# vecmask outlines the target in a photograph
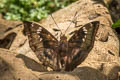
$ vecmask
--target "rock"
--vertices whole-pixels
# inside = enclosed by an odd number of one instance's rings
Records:
[[[2,19],[2,17],[0,17],[0,23],[1,21],[0,26],[0,48],[4,48],[9,49],[12,43],[17,35],[17,33],[20,29],[22,27],[15,26],[21,24],[21,22],[19,21],[10,21]]]
[[[39,64],[35,62],[31,59],[22,55],[18,55],[14,52],[10,51],[9,50],[0,48],[0,80],[54,80],[52,79],[60,80],[79,80],[80,77],[80,80],[88,80],[89,77],[89,80],[94,80],[98,79],[102,80],[106,80],[106,79],[105,75],[98,71],[94,69],[88,67],[84,67],[80,68],[77,69],[72,72],[42,72],[46,70]],[[88,76],[88,78],[85,76],[83,76],[83,74],[86,75],[90,75],[88,74],[91,73],[91,76]],[[35,65],[40,65],[38,66]],[[76,76],[77,75],[79,76]]]
[[[21,73],[21,76],[25,76],[23,75],[27,74],[26,78],[23,79],[27,79],[28,76],[33,77],[32,73],[34,73],[38,78],[36,80],[39,78],[42,80],[61,80],[59,79],[66,80],[109,80],[117,80],[118,76],[118,73],[120,69],[119,58],[119,41],[111,27],[113,22],[112,23],[111,17],[109,14],[109,12],[106,7],[105,7],[101,1],[97,0],[91,1],[93,0],[79,0],[65,8],[58,11],[52,14],[57,24],[63,32],[64,31],[65,31],[73,19],[78,22],[77,23],[76,26],[78,26],[77,28],[73,22],[71,25],[67,32],[66,31],[67,38],[68,38],[72,37],[68,34],[71,32],[81,27],[85,24],[94,21],[98,21],[100,22],[100,26],[96,36],[95,43],[93,48],[90,52],[88,56],[83,63],[78,66],[74,71],[70,72],[36,72],[37,70],[40,71],[40,69],[34,70],[36,69],[32,69],[35,71],[31,71],[31,74],[30,76],[29,76],[29,70],[26,66],[20,65],[20,64],[19,59],[21,60],[21,59],[25,62],[28,62],[28,58],[31,58],[35,60],[37,63],[41,63],[36,57],[34,54],[34,52],[29,48],[29,44],[27,38],[23,33],[23,29],[20,29],[18,33],[17,31],[17,35],[9,50],[13,51],[18,55],[16,61],[18,58],[18,62],[19,64],[15,63],[16,64],[22,67],[20,67],[14,68],[16,69],[20,69],[21,71],[18,70],[18,74],[19,73],[22,71],[23,68],[23,73]],[[46,28],[48,30],[56,37],[58,37],[54,35],[56,34],[53,30],[53,28],[57,28],[55,23],[51,17],[50,15],[49,17],[45,19],[40,22],[42,26]],[[74,16],[77,11],[77,17],[74,18]],[[12,54],[7,54],[9,57]],[[27,66],[31,66],[28,63],[27,64]],[[37,64],[31,64],[35,66]],[[11,71],[14,73],[14,72],[12,69]],[[9,63],[12,65],[14,64]],[[0,56],[3,57],[3,55]],[[6,60],[6,58],[3,59]],[[32,78],[30,78],[30,79],[34,79]],[[22,58],[21,56],[22,53]],[[27,59],[26,56],[28,57]],[[14,59],[13,62],[15,61]],[[6,61],[9,62],[11,61]],[[1,49],[0,51],[1,53]],[[24,58],[23,56],[24,54]],[[25,74],[24,73],[25,70]]]
[[[33,74],[35,73],[32,73],[32,70],[27,68],[22,60],[22,59],[16,57],[15,53],[10,51],[6,49],[0,49],[0,80],[38,80],[40,79]],[[36,66],[37,70],[39,67],[37,68]],[[28,62],[29,64],[29,61]]]

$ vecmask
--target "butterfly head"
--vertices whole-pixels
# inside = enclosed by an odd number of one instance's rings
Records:
[[[60,38],[61,41],[67,41],[67,37],[64,35],[63,34]]]

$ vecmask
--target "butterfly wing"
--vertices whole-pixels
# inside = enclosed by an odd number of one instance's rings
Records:
[[[71,54],[69,58],[68,57],[68,62],[66,64],[66,70],[71,70],[73,69],[82,62],[84,61],[84,60],[87,56],[89,52],[92,48],[94,44],[95,36],[97,32],[99,25],[99,21],[95,21],[90,23],[89,23],[85,25],[81,28],[79,30],[75,31],[73,36],[69,39],[68,44],[69,42],[69,50],[71,50]]]
[[[27,35],[28,35],[29,43],[29,44],[31,48],[35,53],[39,60],[46,66],[48,66],[55,70],[56,70],[57,66],[58,66],[57,63],[57,55],[55,51],[56,46],[57,48],[58,41],[50,32],[38,24],[34,22],[30,22],[26,21],[24,23],[24,29]]]

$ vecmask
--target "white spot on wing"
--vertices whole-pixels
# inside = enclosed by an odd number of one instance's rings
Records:
[[[38,34],[41,32],[37,31],[37,35]]]
[[[42,30],[42,28],[40,26],[37,30],[38,35]]]
[[[87,34],[87,31],[83,32],[86,34]]]
[[[40,41],[42,41],[42,38],[40,38]]]
[[[83,31],[87,32],[86,31],[88,30],[84,27],[83,26]]]
[[[84,26],[83,29],[83,30],[85,34],[87,34],[87,30]]]
[[[37,31],[41,31],[42,29],[40,26]]]
[[[33,28],[34,24],[34,23],[32,23],[31,25]]]
[[[85,39],[85,38],[83,38],[82,40],[84,43]]]
[[[40,38],[40,35],[37,37]]]

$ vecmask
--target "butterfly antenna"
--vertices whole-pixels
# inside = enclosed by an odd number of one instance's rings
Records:
[[[71,25],[73,20],[75,19],[78,12],[76,10],[76,12],[71,22],[67,28],[64,33],[65,34],[67,30],[68,30]]]
[[[61,33],[62,34],[63,34],[61,30],[54,19],[51,13],[51,16],[54,22],[59,29]]]

